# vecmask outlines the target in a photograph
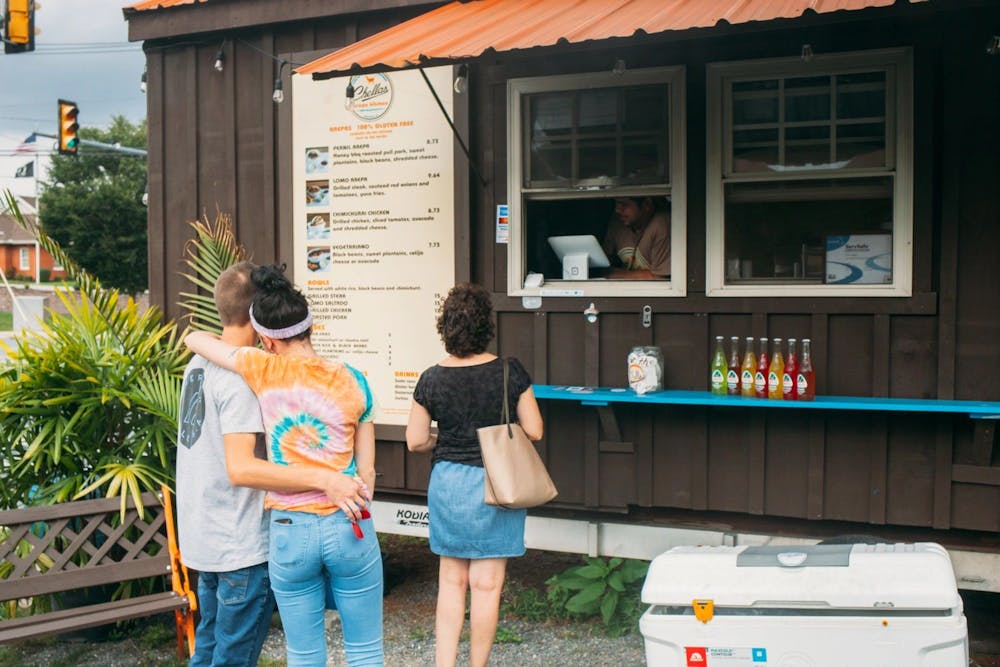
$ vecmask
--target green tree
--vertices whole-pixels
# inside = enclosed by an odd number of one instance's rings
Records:
[[[148,287],[147,245],[147,214],[141,200],[146,184],[146,160],[142,157],[84,145],[76,156],[53,155],[40,199],[40,219],[47,233],[84,269],[99,279],[104,286],[134,294]],[[78,133],[82,139],[136,148],[145,148],[147,135],[145,122],[136,126],[123,117],[116,116],[107,130],[83,127]]]

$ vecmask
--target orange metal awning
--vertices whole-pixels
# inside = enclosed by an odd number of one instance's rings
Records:
[[[165,8],[189,4],[194,4],[199,1],[204,2],[208,0],[142,0],[124,9],[129,10],[142,11]]]
[[[474,58],[491,49],[500,52],[620,37],[711,27],[723,21],[731,24],[799,17],[809,10],[819,13],[889,6],[896,0],[473,0],[465,2],[452,2],[297,68],[296,73],[329,76],[356,68],[384,67],[388,69],[399,69],[436,62]]]

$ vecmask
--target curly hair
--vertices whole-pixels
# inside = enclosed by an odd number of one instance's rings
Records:
[[[253,317],[262,325],[270,329],[281,329],[301,322],[309,312],[308,302],[304,296],[288,279],[284,274],[285,265],[270,264],[252,269],[251,279],[257,291],[253,301]],[[311,328],[302,333],[291,337],[285,340],[294,340],[309,339],[311,332]]]
[[[470,283],[461,283],[454,286],[447,295],[437,322],[437,330],[441,337],[447,352],[457,357],[465,357],[484,352],[495,334],[495,325],[492,318],[492,303],[488,292],[481,285]]]

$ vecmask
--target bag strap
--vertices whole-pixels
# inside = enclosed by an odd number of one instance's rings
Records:
[[[503,408],[502,412],[503,418],[503,422],[507,427],[509,438],[513,438],[513,431],[511,425],[509,403],[509,366],[507,358],[502,358],[503,376],[503,394],[502,398],[503,404]]]

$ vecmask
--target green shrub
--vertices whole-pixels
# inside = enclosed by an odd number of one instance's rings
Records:
[[[16,507],[20,504],[36,505],[76,499],[92,494],[121,497],[123,512],[128,496],[140,506],[139,496],[145,491],[155,491],[172,479],[178,403],[183,370],[187,355],[173,322],[163,323],[161,313],[156,307],[143,310],[131,299],[121,308],[117,290],[104,290],[97,280],[78,267],[44,231],[22,217],[9,192],[4,201],[16,220],[31,233],[79,285],[79,293],[57,292],[67,313],[52,313],[41,332],[24,332],[8,350],[10,363],[0,368],[0,460],[6,462],[4,484],[0,486],[0,508]]]
[[[50,282],[52,270],[48,268],[39,268],[39,281],[43,283]]]
[[[600,615],[608,634],[615,636],[626,634],[634,630],[644,609],[640,597],[642,583],[649,566],[648,562],[618,558],[607,560],[601,558],[585,557],[585,565],[575,567],[554,576],[547,581],[549,585],[548,601],[556,608],[563,609],[571,615],[582,617]]]

